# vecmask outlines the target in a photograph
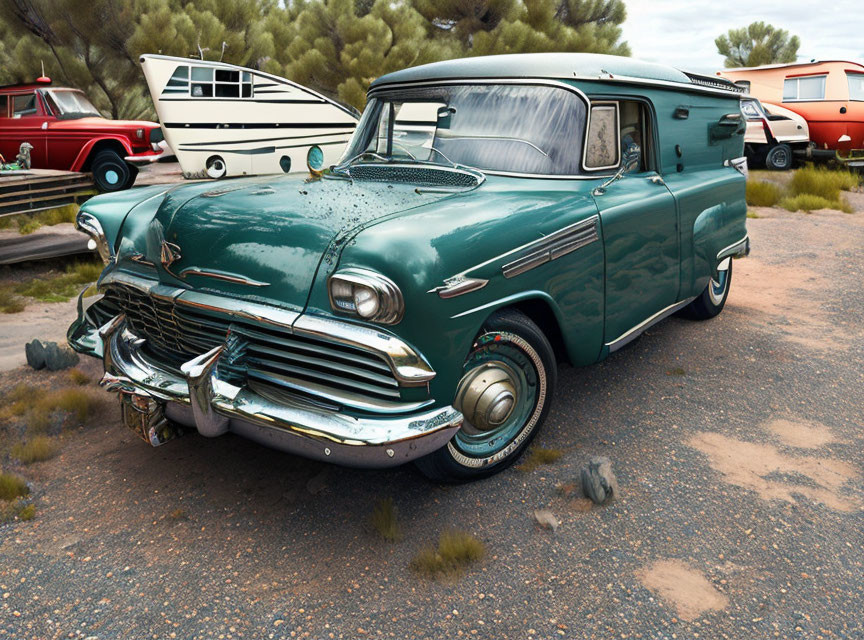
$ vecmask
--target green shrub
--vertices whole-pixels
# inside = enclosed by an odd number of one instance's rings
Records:
[[[779,185],[773,182],[764,181],[748,180],[746,184],[746,201],[749,206],[773,207],[779,202],[783,195],[783,190]]]
[[[55,440],[45,436],[36,436],[25,442],[19,443],[12,447],[11,455],[25,465],[43,461],[53,458],[59,451],[59,447]]]
[[[23,497],[29,495],[29,488],[24,480],[19,476],[12,474],[0,472],[0,500],[12,501],[19,497]]]
[[[807,166],[796,171],[789,182],[789,191],[792,196],[805,195],[819,196],[825,200],[835,202],[840,201],[840,191],[853,189],[857,187],[860,181],[857,175],[845,170],[833,170],[822,167]]]
[[[785,198],[779,203],[781,207],[790,211],[810,211],[822,209],[832,209],[851,213],[852,209],[848,203],[840,196],[834,199],[830,199],[817,195],[805,193],[792,197]]]

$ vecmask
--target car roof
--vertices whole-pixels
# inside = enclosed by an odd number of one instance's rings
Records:
[[[381,76],[371,84],[370,90],[386,85],[442,80],[500,78],[522,78],[572,79],[631,82],[640,81],[647,84],[672,83],[684,90],[703,89],[740,92],[731,82],[713,77],[687,73],[669,66],[618,56],[582,53],[527,53],[463,58],[432,63],[398,71]]]

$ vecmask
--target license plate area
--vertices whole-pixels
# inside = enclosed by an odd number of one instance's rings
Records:
[[[121,413],[124,424],[142,439],[155,447],[163,444],[179,436],[179,429],[165,418],[164,404],[150,397],[136,394],[120,393],[120,400]]]

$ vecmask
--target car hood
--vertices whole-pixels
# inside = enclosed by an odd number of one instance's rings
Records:
[[[68,130],[106,131],[105,132],[124,130],[123,131],[135,130],[141,128],[147,129],[158,128],[160,124],[149,121],[125,120],[115,120],[99,117],[73,117],[73,118],[53,120],[48,123],[48,129]]]
[[[383,217],[397,215],[447,197],[444,193],[418,193],[414,185],[327,179],[308,181],[296,175],[272,179],[259,178],[186,185],[153,195],[128,214],[117,242],[117,267],[126,271],[155,270],[160,281],[166,284],[273,304],[299,311],[305,307],[311,285],[321,262],[335,263],[342,245],[353,237],[357,230]]]

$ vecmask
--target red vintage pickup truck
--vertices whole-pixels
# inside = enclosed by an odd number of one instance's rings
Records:
[[[32,167],[37,168],[92,172],[95,184],[100,191],[117,191],[132,186],[138,171],[137,166],[157,159],[165,153],[159,144],[163,139],[162,130],[157,123],[145,121],[119,121],[104,118],[81,91],[68,88],[52,87],[50,79],[42,77],[33,83],[0,86],[0,152],[7,162],[13,162],[22,143],[27,142],[32,145],[31,155]]]

